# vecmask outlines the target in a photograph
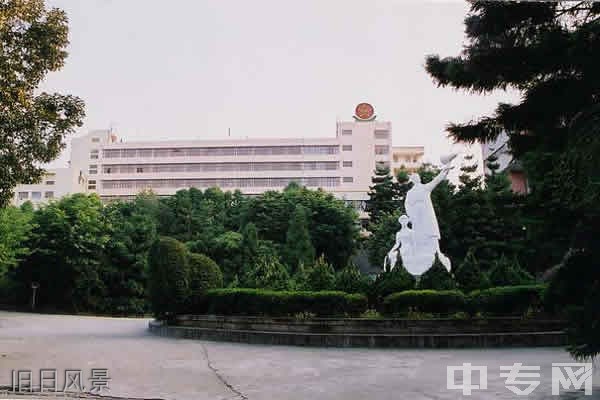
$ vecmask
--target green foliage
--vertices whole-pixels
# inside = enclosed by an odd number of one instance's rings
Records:
[[[469,297],[470,306],[472,310],[494,315],[522,315],[531,310],[536,310],[540,309],[543,303],[545,285],[523,285],[519,286],[496,287],[470,292]]]
[[[245,288],[256,288],[276,290],[284,290],[289,289],[291,282],[289,274],[286,268],[278,259],[274,258],[261,257],[256,265],[245,274],[242,282]]]
[[[308,219],[307,210],[299,203],[295,209],[293,214],[290,220],[286,236],[286,240],[283,252],[286,263],[291,270],[295,270],[300,264],[306,265],[310,265],[314,262],[315,252],[311,242],[310,234],[308,230]]]
[[[398,219],[401,214],[398,211],[393,213],[381,213],[377,221],[370,224],[369,227],[371,234],[367,240],[365,246],[368,254],[369,262],[374,265],[383,265],[385,257],[395,242],[395,237],[396,233],[400,228],[400,224],[398,223]]]
[[[215,262],[205,255],[194,253],[188,253],[189,279],[189,289],[191,293],[204,292],[209,289],[219,288],[223,287],[223,277],[220,268]]]
[[[464,292],[470,292],[477,289],[484,289],[489,287],[490,285],[487,275],[482,272],[479,266],[479,264],[475,256],[472,251],[469,251],[462,264],[461,263],[454,273],[454,276],[459,288]]]
[[[371,280],[366,276],[362,274],[354,264],[350,264],[340,271],[337,272],[335,276],[335,290],[342,291],[348,293],[358,293],[367,294],[371,283]]]
[[[220,315],[256,315],[279,316],[292,316],[302,313],[310,313],[321,317],[328,316],[357,316],[367,310],[367,298],[363,295],[331,291],[319,292],[303,292],[273,291],[258,289],[217,289],[208,291],[197,303],[197,308],[192,312],[199,313],[205,313]]]
[[[440,291],[430,290],[410,290],[392,294],[384,298],[382,310],[384,315],[405,315],[410,312],[415,312],[441,314],[446,314],[464,310],[466,303],[466,297],[462,292],[455,290],[444,290]]]
[[[371,223],[377,223],[382,215],[392,213],[400,208],[399,193],[399,187],[390,174],[389,168],[377,166],[375,174],[372,178],[372,185],[368,194],[370,199],[367,202],[367,211],[370,216]]]
[[[189,294],[189,279],[190,275],[189,270],[187,249],[183,244],[175,239],[167,237],[161,237],[154,242],[150,249],[149,258],[150,274],[149,291],[152,310],[154,314],[157,318],[165,318],[179,311],[188,299]]]
[[[378,275],[371,285],[369,292],[369,297],[370,303],[374,306],[380,305],[385,297],[393,293],[414,289],[415,285],[415,278],[402,267],[400,266],[390,271],[386,271]]]
[[[20,183],[33,183],[39,181],[44,174],[44,169],[39,165],[51,161],[59,155],[64,146],[64,138],[82,124],[84,113],[84,102],[77,97],[55,93],[40,92],[38,88],[49,72],[61,70],[67,56],[68,34],[67,18],[64,11],[54,8],[46,10],[43,0],[32,0],[26,1],[11,0],[3,2],[0,8],[0,72],[0,141],[2,149],[0,153],[0,207],[6,206],[12,198],[14,187]]]
[[[148,258],[149,249],[157,237],[155,219],[146,207],[145,202],[150,199],[144,195],[129,203],[116,202],[109,205],[103,209],[103,215],[107,222],[107,232],[109,239],[105,246],[101,278],[106,288],[105,303],[103,307],[104,312],[123,314],[139,314],[146,311]]]
[[[337,199],[330,193],[319,190],[310,190],[306,188],[301,188],[296,185],[292,185],[282,192],[270,191],[250,199],[247,208],[246,221],[254,223],[257,228],[259,237],[263,240],[267,240],[281,246],[285,243],[290,220],[298,204],[302,205],[306,210],[309,217],[308,226],[310,238],[316,254],[324,254],[326,259],[337,269],[343,268],[348,262],[355,250],[359,232],[358,223],[358,215],[354,209],[346,205],[344,201]]]
[[[5,208],[0,209],[0,282],[4,278],[5,274],[11,269],[17,266],[18,262],[31,252],[25,245],[31,231],[32,227],[31,221],[34,213],[26,208],[18,208],[10,206]]]
[[[494,262],[492,268],[489,273],[489,280],[491,285],[496,286],[509,286],[530,284],[534,282],[534,278],[528,273],[520,267],[518,261],[509,259],[503,255],[499,259]]]
[[[456,288],[456,284],[451,274],[450,274],[439,260],[437,254],[436,254],[434,262],[431,268],[430,268],[423,274],[422,274],[418,283],[418,288],[421,289],[446,290],[451,290]]]
[[[305,273],[306,277],[305,281],[301,283],[303,290],[318,291],[333,290],[335,286],[335,273],[333,268],[330,264],[326,262],[324,257],[322,254],[312,267],[308,268]]]
[[[38,291],[38,306],[50,306],[65,310],[86,311],[105,309],[106,288],[102,278],[103,273],[102,256],[109,239],[107,222],[102,213],[102,204],[98,196],[94,195],[75,194],[44,206],[35,212],[32,221],[34,227],[25,246],[33,250],[14,273],[19,286],[19,293],[28,297],[31,292],[31,282],[37,282],[41,285]],[[22,303],[28,304],[29,298],[21,298]]]

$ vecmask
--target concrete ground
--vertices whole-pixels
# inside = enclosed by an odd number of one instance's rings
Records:
[[[500,366],[518,363],[541,366],[541,383],[527,399],[600,399],[600,365],[595,366],[593,396],[584,396],[582,391],[562,391],[560,397],[551,395],[551,363],[556,362],[574,362],[561,348],[461,350],[346,349],[280,347],[211,342],[155,337],[147,332],[148,320],[73,316],[45,315],[0,312],[0,386],[10,386],[12,370],[32,370],[36,386],[39,382],[39,369],[57,369],[59,386],[63,385],[65,369],[80,370],[86,386],[92,368],[106,368],[111,378],[109,396],[161,399],[248,399],[252,400],[319,399],[454,399],[463,397],[461,391],[446,389],[446,367],[466,363],[487,367],[488,390],[474,390],[469,399],[513,399],[517,397],[505,387],[505,378],[500,378]]]

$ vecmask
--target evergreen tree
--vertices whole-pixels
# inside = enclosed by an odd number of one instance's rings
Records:
[[[314,291],[333,290],[335,287],[335,273],[333,268],[325,259],[322,254],[316,261],[314,265],[306,270],[306,279],[303,285],[303,289]]]
[[[284,254],[286,263],[292,272],[301,264],[306,265],[311,265],[314,261],[315,255],[315,251],[312,245],[308,225],[308,218],[307,211],[302,205],[298,204],[295,208],[294,212],[290,220],[286,236],[286,241],[284,249]]]
[[[445,290],[451,290],[456,288],[456,284],[452,276],[443,265],[436,254],[434,262],[431,268],[421,275],[418,284],[418,289]]]
[[[369,292],[369,300],[372,305],[377,306],[381,305],[385,297],[393,293],[414,289],[415,287],[415,279],[402,265],[398,265],[392,271],[385,271],[378,275],[370,287]]]
[[[261,257],[253,268],[246,273],[242,282],[244,287],[277,290],[285,290],[290,289],[291,282],[290,277],[286,268],[278,259],[274,258]]]
[[[398,189],[397,183],[393,180],[388,167],[377,166],[375,173],[372,179],[373,184],[370,188],[369,194],[369,199],[366,207],[371,219],[371,223],[376,223],[384,213],[392,213],[396,211],[400,205]]]
[[[534,282],[534,278],[524,270],[520,266],[516,259],[511,260],[503,254],[502,254],[498,260],[494,263],[492,268],[489,272],[489,279],[492,286],[507,286],[529,284]]]
[[[355,264],[350,264],[340,271],[337,272],[335,278],[335,289],[349,293],[368,293],[368,289],[371,282],[369,278],[361,273]]]
[[[459,288],[464,292],[467,293],[477,289],[484,289],[489,287],[490,285],[487,275],[482,272],[479,266],[479,264],[473,252],[469,250],[464,260],[458,267],[454,273],[454,276]]]

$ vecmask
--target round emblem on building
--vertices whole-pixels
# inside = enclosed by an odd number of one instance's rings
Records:
[[[368,103],[361,103],[356,106],[355,111],[355,118],[359,120],[370,120],[374,119],[374,109],[372,105]]]

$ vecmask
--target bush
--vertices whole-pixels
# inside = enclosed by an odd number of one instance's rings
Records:
[[[460,289],[464,292],[470,292],[474,290],[488,288],[490,285],[487,275],[482,272],[478,262],[473,252],[469,250],[464,260],[459,266],[454,273],[455,279]]]
[[[522,285],[532,284],[535,280],[528,272],[521,268],[517,260],[510,260],[502,254],[499,259],[492,263],[492,267],[489,273],[489,280],[491,284],[496,287]]]
[[[518,286],[497,287],[475,291],[469,294],[469,306],[472,312],[481,312],[494,315],[522,315],[532,308],[537,309],[541,307],[543,296],[546,286],[544,285],[522,285]]]
[[[305,271],[305,282],[302,283],[302,289],[312,291],[318,291],[333,290],[335,286],[335,273],[333,268],[330,264],[326,262],[322,254],[317,260],[314,266]]]
[[[188,257],[189,273],[189,284],[190,292],[193,293],[203,292],[209,289],[219,288],[223,287],[223,275],[218,265],[211,259],[205,255],[194,253],[189,253]]]
[[[369,278],[362,274],[354,264],[350,264],[335,275],[335,289],[341,291],[348,293],[360,293],[367,294],[370,283],[371,283]]]
[[[285,266],[276,258],[268,258],[264,256],[261,256],[257,264],[244,276],[243,283],[245,287],[250,288],[277,290],[285,290],[289,288],[291,282],[290,277]]]
[[[187,255],[187,251],[184,245],[180,242],[172,238],[166,237],[161,237],[154,242],[149,251],[149,266],[150,272],[149,287],[151,306],[153,312],[156,317],[161,319],[178,312],[187,300],[189,293],[189,273]]]
[[[426,289],[442,291],[443,290],[451,290],[456,288],[456,285],[452,276],[438,259],[437,252],[432,267],[425,272],[420,278],[418,284],[418,288],[422,290]]]
[[[414,289],[415,285],[415,278],[403,267],[397,267],[388,272],[384,272],[378,275],[371,285],[369,292],[369,299],[372,306],[376,307],[382,303],[385,297],[393,293]]]
[[[448,314],[464,310],[466,303],[466,297],[462,292],[455,290],[442,291],[428,290],[411,290],[403,292],[394,293],[386,297],[383,302],[382,311],[384,315],[404,315],[410,312],[432,313],[439,314]]]
[[[367,308],[367,300],[364,295],[356,294],[350,294],[334,291],[311,292],[305,291],[294,292],[288,291],[275,291],[256,289],[214,289],[207,292],[198,303],[194,313],[204,313],[220,315],[253,315],[278,316],[292,316],[302,313],[308,313],[320,316],[342,316],[346,315],[357,316],[364,312]]]

